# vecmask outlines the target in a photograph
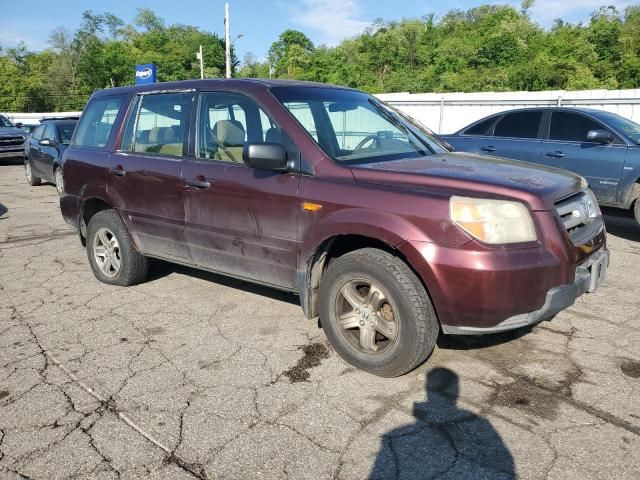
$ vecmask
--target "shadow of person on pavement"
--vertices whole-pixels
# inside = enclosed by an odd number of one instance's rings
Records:
[[[469,411],[457,407],[459,392],[459,377],[452,371],[445,368],[436,368],[428,373],[426,380],[427,401],[414,403],[413,416],[417,419],[414,423],[395,429],[383,435],[381,447],[368,479],[424,479],[439,478],[479,480],[484,479],[510,479],[517,478],[513,458],[500,436],[487,420]]]

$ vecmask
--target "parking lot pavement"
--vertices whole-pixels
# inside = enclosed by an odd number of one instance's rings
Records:
[[[638,279],[640,267],[640,231],[628,217],[608,217],[612,263],[605,286],[553,319],[530,330],[490,337],[442,339],[428,363],[398,379],[380,379],[347,366],[332,352],[316,322],[304,320],[295,296],[160,262],[154,263],[148,283],[126,289],[104,285],[94,279],[77,236],[62,223],[54,186],[28,187],[21,166],[0,166],[0,478],[151,478],[155,479],[224,478],[537,478],[544,479],[637,478],[640,464],[640,306]]]

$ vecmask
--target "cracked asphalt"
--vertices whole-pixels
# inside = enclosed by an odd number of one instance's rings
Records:
[[[153,263],[149,282],[130,288],[111,287],[94,280],[79,240],[62,220],[54,186],[28,187],[21,166],[0,165],[0,478],[182,479],[309,478],[315,479],[408,478],[638,479],[640,472],[640,303],[637,277],[640,269],[640,230],[629,217],[607,217],[612,263],[606,285],[596,293],[580,299],[572,308],[530,330],[479,338],[450,337],[442,339],[428,363],[400,379],[380,379],[347,366],[329,349],[317,322],[305,320],[294,296],[162,262]]]

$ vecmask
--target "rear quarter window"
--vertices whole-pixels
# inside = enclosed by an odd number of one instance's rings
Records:
[[[111,134],[117,117],[124,103],[124,96],[111,96],[96,99],[90,102],[85,109],[79,122],[76,130],[72,144],[77,147],[92,148],[103,148],[107,143]]]
[[[490,128],[496,120],[496,117],[492,117],[487,119],[473,125],[467,129],[463,133],[464,135],[485,136]]]

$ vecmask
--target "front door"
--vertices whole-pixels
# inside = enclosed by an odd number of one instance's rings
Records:
[[[46,126],[42,138],[49,140],[49,145],[40,145],[40,151],[37,157],[37,170],[46,180],[53,180],[53,162],[56,157],[57,159],[59,145],[56,127],[52,122],[46,123]]]
[[[299,174],[258,171],[247,167],[242,160],[243,147],[248,142],[266,142],[288,144],[281,131],[258,106],[253,100],[241,95],[217,92],[200,93],[195,148],[195,158],[184,162],[183,172],[186,237],[189,244],[193,261],[196,265],[215,271],[283,288],[294,288],[298,246],[298,225],[300,209],[298,202]]]
[[[38,176],[42,175],[41,169],[42,164],[41,155],[41,147],[39,143],[44,137],[43,136],[48,125],[39,125],[28,140],[28,147],[29,151],[28,155],[30,160],[32,170],[34,175]]]
[[[183,153],[188,122],[194,94],[189,92],[156,93],[140,95],[136,98],[130,111],[120,149],[109,156],[108,183],[108,194],[118,208],[137,246],[142,253],[190,264],[190,253],[184,235],[184,208],[182,194],[181,172],[184,160]]]
[[[610,132],[615,139],[613,143],[609,144],[594,143],[587,140],[587,135],[590,130],[609,130],[597,121],[582,114],[564,111],[554,111],[551,117],[548,139],[543,141],[542,157],[545,164],[574,172],[586,178],[599,201],[615,202],[627,152],[627,147],[614,133]]]

